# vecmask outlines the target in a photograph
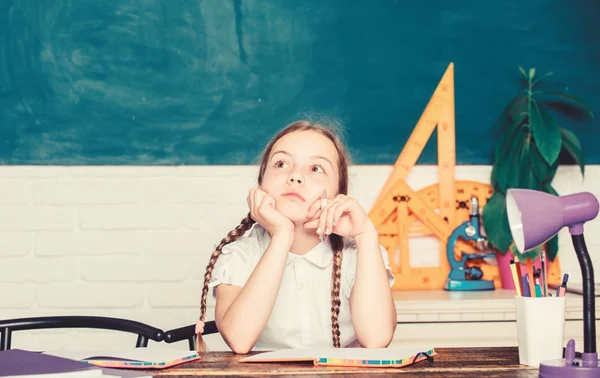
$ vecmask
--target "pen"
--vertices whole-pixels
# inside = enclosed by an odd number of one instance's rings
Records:
[[[522,296],[525,297],[530,297],[530,293],[529,278],[527,275],[525,275],[521,277],[522,285]]]
[[[539,277],[539,273],[536,272],[534,275],[535,285],[535,291],[536,297],[541,298],[542,296],[540,285]]]
[[[541,277],[541,268],[539,268],[535,271],[534,276],[534,278],[535,284],[539,286],[540,292],[540,297],[544,297],[545,296],[543,292],[543,285]],[[536,292],[537,294],[537,290],[536,288]]]
[[[324,188],[321,200],[321,211],[323,211],[327,205],[327,194],[325,189]],[[321,243],[322,242],[323,242],[325,237],[324,234],[325,234],[325,230],[323,230],[323,233],[319,235]]]
[[[521,277],[523,276],[521,269],[521,265],[517,256],[514,256],[514,259],[517,272],[519,287],[520,285],[520,291],[522,294],[523,290]]]
[[[557,290],[558,294],[556,295],[559,297],[564,297],[565,295],[566,289],[565,287],[561,285]]]
[[[541,256],[541,268],[542,272],[541,281],[542,287],[543,285],[544,296],[548,296],[547,271],[546,273],[546,254],[544,249],[542,249]]]
[[[561,284],[557,290],[556,295],[560,297],[565,295],[566,289],[567,284],[569,276],[566,272],[563,276],[563,279]]]
[[[531,258],[527,258],[526,260],[527,266],[527,274],[528,278],[529,290],[530,296],[534,296],[535,293],[534,282],[535,284],[533,275],[534,271]]]

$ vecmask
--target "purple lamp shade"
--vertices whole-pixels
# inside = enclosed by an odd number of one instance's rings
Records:
[[[585,192],[562,196],[556,196],[543,192],[526,189],[507,189],[506,206],[510,230],[517,248],[521,253],[534,249],[550,239],[563,227],[567,226],[572,235],[583,235],[583,223],[595,218],[599,211],[599,202],[593,194]]]

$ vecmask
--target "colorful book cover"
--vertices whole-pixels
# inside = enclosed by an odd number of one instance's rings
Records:
[[[98,366],[111,368],[148,369],[161,369],[200,359],[200,355],[196,352],[165,349],[149,348],[129,348],[131,349],[90,351],[82,350],[70,350],[50,351],[44,352],[45,354],[77,360]]]
[[[248,357],[242,358],[239,362],[300,362],[304,361],[308,362],[312,362],[316,365],[331,366],[381,367],[394,368],[398,368],[416,363],[428,359],[432,360],[437,354],[433,348],[328,348],[306,349],[284,349],[268,352],[261,353]]]

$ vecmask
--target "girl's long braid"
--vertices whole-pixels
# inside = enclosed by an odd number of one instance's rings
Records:
[[[206,314],[206,303],[209,289],[208,287],[212,274],[213,269],[216,262],[222,251],[222,248],[226,245],[233,242],[245,234],[245,232],[249,230],[255,222],[252,218],[250,214],[248,214],[237,227],[228,233],[226,237],[222,239],[220,243],[210,257],[209,263],[208,263],[204,277],[204,283],[202,291],[200,311],[200,321],[204,322]],[[202,352],[206,351],[206,345],[202,337],[201,332],[197,337],[197,351]]]
[[[333,265],[332,274],[331,297],[331,302],[332,338],[334,347],[339,348],[340,346],[340,334],[338,318],[339,314],[340,306],[341,267],[343,244],[343,239],[339,235],[331,234],[330,238],[333,251]]]

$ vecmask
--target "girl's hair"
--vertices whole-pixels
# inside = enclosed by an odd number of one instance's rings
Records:
[[[332,126],[328,125],[327,127],[320,123],[312,123],[308,121],[298,121],[288,125],[271,140],[263,152],[260,164],[258,179],[258,185],[262,184],[270,153],[275,143],[283,136],[296,131],[312,131],[320,133],[332,141],[338,153],[338,165],[339,177],[338,190],[339,194],[348,194],[349,157],[340,138],[336,132],[331,130]],[[330,233],[330,240],[333,251],[333,261],[331,295],[331,306],[332,338],[334,347],[340,347],[340,333],[338,319],[340,305],[341,265],[343,245],[343,237]],[[210,257],[204,277],[204,283],[202,291],[200,311],[200,321],[204,321],[206,314],[206,302],[208,294],[208,287],[214,266],[224,246],[235,241],[249,230],[255,222],[249,213],[238,226],[231,231],[222,240]],[[197,350],[201,352],[205,351],[206,347],[201,334],[198,334],[197,343]]]

